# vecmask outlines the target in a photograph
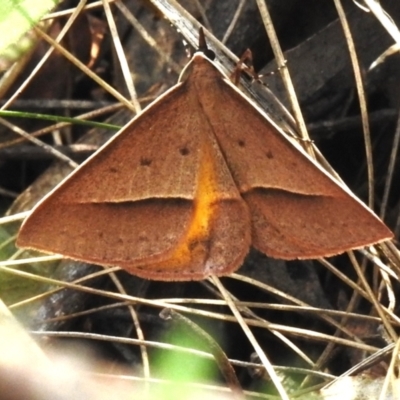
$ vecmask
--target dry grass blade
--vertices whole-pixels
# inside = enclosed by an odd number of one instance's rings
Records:
[[[286,89],[288,93],[292,109],[300,136],[308,153],[313,157],[315,157],[310,141],[306,126],[300,107],[294,88],[288,69],[286,62],[273,26],[272,20],[268,11],[266,4],[263,0],[257,0],[257,4],[272,47],[273,49],[277,64],[279,66]]]
[[[370,133],[370,128],[368,119],[367,106],[361,73],[356,52],[354,43],[346,17],[340,0],[334,0],[336,8],[338,12],[340,20],[342,24],[349,50],[354,72],[361,113],[364,136],[364,140],[367,160],[368,172],[368,204],[373,210],[374,206],[374,188],[375,184],[374,175],[374,170],[372,154],[372,147]]]

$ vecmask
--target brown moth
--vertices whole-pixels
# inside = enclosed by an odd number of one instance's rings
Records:
[[[251,246],[271,257],[285,259],[307,259],[333,255],[390,239],[393,235],[380,219],[348,190],[342,187],[299,147],[291,142],[268,117],[241,93],[215,64],[202,53],[198,51],[186,66],[177,84],[160,97],[119,131],[116,135],[39,202],[22,226],[17,241],[18,246],[64,255],[70,258],[108,266],[119,266],[131,273],[144,278],[169,281],[200,280],[212,275],[228,275],[239,268]]]

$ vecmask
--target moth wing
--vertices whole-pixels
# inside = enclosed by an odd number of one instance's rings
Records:
[[[164,280],[191,279],[202,279],[210,273],[222,274],[227,270],[238,267],[248,249],[250,240],[250,225],[247,208],[232,181],[223,201],[203,205],[204,212],[209,205],[214,210],[207,215],[209,226],[201,230],[201,235],[188,237],[196,228],[198,210],[199,182],[207,178],[201,170],[205,149],[219,153],[218,147],[200,133],[210,128],[203,115],[197,111],[198,101],[184,82],[174,87],[127,125],[38,204],[23,224],[19,233],[17,245],[63,255],[71,258],[106,265],[118,265],[129,270],[138,267],[139,275]],[[220,154],[208,167],[217,169],[221,179],[230,173]],[[227,242],[247,237],[247,242],[235,251],[231,251]],[[232,219],[232,212],[242,214],[241,222],[236,225]],[[184,279],[179,276],[186,267],[187,272]],[[217,193],[221,188],[215,183]]]
[[[218,84],[212,86],[209,91],[218,91],[218,95],[211,93],[210,97],[218,96],[222,108],[217,109],[205,98],[204,102],[209,121],[218,121],[213,130],[223,154],[238,188],[250,210],[252,225],[252,245],[269,256],[283,259],[312,258],[334,255],[344,251],[369,245],[393,237],[391,231],[360,201],[348,191],[344,189],[308,156],[281,133],[277,127],[242,95],[227,79],[220,77]]]

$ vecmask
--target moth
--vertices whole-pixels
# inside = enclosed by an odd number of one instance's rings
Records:
[[[298,146],[290,141],[262,111],[247,99],[208,56],[209,51],[196,52],[184,69],[178,82],[125,126],[110,140],[37,204],[20,229],[17,246],[60,254],[73,259],[108,266],[119,266],[131,273],[147,279],[171,281],[200,280],[212,275],[228,275],[240,267],[251,246],[271,257],[283,259],[309,259],[333,255],[389,239],[393,234],[380,219],[347,189],[340,185]]]

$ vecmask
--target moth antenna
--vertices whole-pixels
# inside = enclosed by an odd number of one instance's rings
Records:
[[[208,48],[204,33],[204,31],[202,27],[200,27],[199,32],[199,42],[198,51],[203,53],[205,56],[211,60],[214,60],[215,58],[215,54],[212,50]]]
[[[240,74],[243,70],[248,73],[254,81],[259,81],[262,85],[269,86],[260,79],[271,75],[275,75],[277,72],[286,67],[286,59],[284,65],[280,66],[274,70],[267,72],[263,74],[259,74],[255,71],[253,61],[253,57],[252,53],[250,49],[246,49],[242,55],[234,70],[230,76],[231,81],[236,85],[238,85],[240,78]]]

